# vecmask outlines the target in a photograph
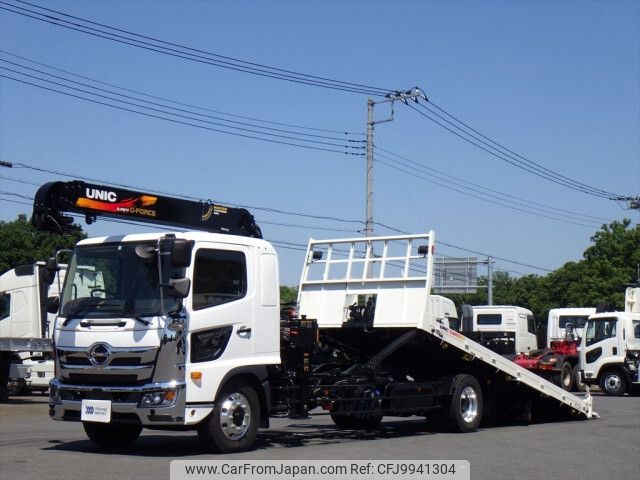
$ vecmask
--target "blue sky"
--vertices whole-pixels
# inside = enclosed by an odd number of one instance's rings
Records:
[[[233,57],[342,80],[397,89],[420,86],[432,100],[483,133],[544,166],[589,185],[625,195],[638,195],[640,188],[640,3],[632,2],[246,2],[52,1],[38,4],[106,24]],[[278,145],[210,132],[123,112],[0,79],[0,159],[147,188],[187,194],[201,198],[358,220],[364,220],[365,158]],[[299,125],[364,132],[367,97],[251,76],[121,45],[0,11],[0,46],[3,50],[60,68],[147,93],[226,112]],[[579,258],[602,219],[586,227],[543,218],[471,198],[377,163],[375,167],[374,220],[414,233],[434,229],[438,240],[549,269]],[[401,104],[396,106],[395,121],[375,127],[375,144],[424,165],[507,194],[604,219],[640,218],[616,203],[571,190],[530,175],[466,143]],[[357,236],[360,226],[253,210],[267,238],[303,245],[310,238]],[[64,177],[22,169],[0,169],[0,191],[32,197],[37,187],[11,180],[20,179],[39,184]],[[302,261],[302,251],[279,248],[283,284],[296,284]],[[30,208],[6,200],[26,200],[0,195],[0,220],[11,220]],[[149,229],[100,222],[86,228],[91,236]],[[523,273],[542,273],[528,267],[500,262],[496,267]],[[440,254],[467,255],[449,247],[441,247]],[[387,106],[376,106],[376,118],[387,116]],[[354,232],[327,231],[309,227],[348,229]],[[271,223],[296,223],[305,228],[278,226]],[[376,234],[391,233],[376,226]]]

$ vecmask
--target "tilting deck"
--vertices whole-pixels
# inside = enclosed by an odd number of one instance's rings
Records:
[[[564,405],[588,418],[598,417],[592,409],[592,399],[588,390],[585,394],[572,394],[468,338],[449,327],[448,317],[457,317],[456,313],[446,312],[440,307],[451,303],[441,297],[431,294],[433,279],[433,256],[435,248],[435,235],[433,231],[425,234],[309,241],[305,265],[301,277],[298,301],[301,315],[317,319],[319,328],[341,328],[350,322],[354,306],[360,306],[363,312],[369,304],[369,328],[417,328],[460,350],[468,361],[481,362],[508,376],[512,380],[532,389],[542,396],[558,400],[558,406]]]

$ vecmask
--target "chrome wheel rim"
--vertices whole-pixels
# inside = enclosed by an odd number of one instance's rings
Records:
[[[562,379],[562,383],[565,388],[568,388],[571,384],[571,380],[572,374],[571,370],[564,370],[563,373]]]
[[[474,388],[470,386],[466,386],[463,390],[460,397],[460,411],[463,419],[465,423],[470,423],[474,421],[478,414],[478,397],[476,392]]]
[[[219,414],[220,424],[223,433],[229,440],[239,440],[245,436],[249,428],[252,412],[248,401],[246,397],[239,393],[231,393],[222,401]]]
[[[611,375],[607,377],[605,381],[605,385],[609,391],[617,391],[621,388],[622,382],[619,376],[615,375]]]

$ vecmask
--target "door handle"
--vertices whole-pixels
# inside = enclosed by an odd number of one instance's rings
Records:
[[[239,336],[241,336],[245,334],[250,334],[252,330],[252,329],[245,326],[241,326],[236,332]]]

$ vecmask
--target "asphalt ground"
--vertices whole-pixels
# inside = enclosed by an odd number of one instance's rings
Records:
[[[238,460],[260,459],[327,460],[465,459],[471,463],[471,479],[573,479],[640,480],[640,397],[614,398],[595,394],[594,409],[601,415],[600,419],[485,427],[471,434],[431,433],[426,430],[424,420],[415,418],[403,419],[386,417],[379,432],[339,431],[327,416],[321,416],[306,420],[273,419],[270,429],[260,431],[253,451],[224,456],[204,452],[194,432],[169,432],[147,431],[127,450],[119,452],[102,451],[87,439],[80,423],[54,422],[48,418],[47,398],[42,396],[17,397],[0,406],[0,480],[38,479],[111,479],[160,480],[169,478],[169,462],[174,459],[192,459],[203,460],[228,458]]]

